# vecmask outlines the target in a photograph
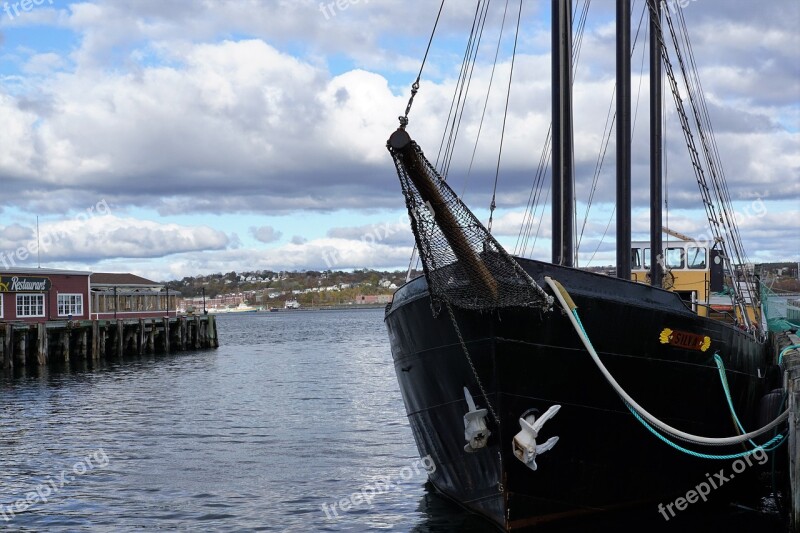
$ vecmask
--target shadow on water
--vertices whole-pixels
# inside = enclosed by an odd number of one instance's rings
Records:
[[[626,532],[671,533],[711,533],[716,532],[737,533],[790,533],[787,521],[778,510],[775,498],[761,498],[758,509],[739,505],[733,506],[702,508],[690,508],[666,521],[654,506],[601,513],[540,524],[528,530],[538,533],[570,533],[578,531],[583,533]],[[452,532],[475,533],[501,530],[481,517],[467,511],[436,491],[430,483],[425,483],[425,492],[419,502],[418,511],[422,521],[410,530],[414,533],[443,533]]]
[[[37,381],[41,384],[58,385],[66,381],[112,372],[126,372],[156,370],[165,367],[173,367],[177,365],[190,365],[194,368],[206,361],[213,359],[215,350],[194,351],[179,352],[168,354],[127,355],[122,358],[115,357],[96,361],[90,361],[85,359],[62,362],[51,362],[44,366],[34,365],[16,366],[12,369],[0,369],[0,385],[18,383],[33,382]]]

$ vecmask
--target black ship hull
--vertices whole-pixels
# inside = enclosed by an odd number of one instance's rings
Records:
[[[653,436],[633,415],[598,370],[559,305],[549,312],[526,308],[506,308],[487,313],[453,309],[474,366],[473,372],[446,308],[436,309],[423,276],[400,287],[386,313],[394,364],[410,422],[421,457],[430,455],[437,469],[429,477],[436,489],[465,507],[484,516],[504,530],[515,530],[562,517],[650,502],[667,502],[706,479],[706,473],[718,471],[721,462],[698,458],[679,452]],[[586,331],[603,362],[622,387],[649,412],[665,422],[689,433],[711,437],[727,437],[737,434],[713,356],[717,352],[725,362],[733,404],[746,430],[755,429],[758,402],[763,394],[766,357],[765,346],[730,325],[701,317],[689,310],[676,294],[640,284],[531,260],[516,259],[541,287],[545,275],[561,282],[575,300]],[[538,470],[531,470],[514,456],[511,441],[520,430],[519,417],[533,407],[542,413],[555,404],[562,408],[541,430],[541,441],[558,435],[557,446],[536,458]],[[464,416],[467,410],[463,389],[468,388],[479,408],[488,406],[476,379],[477,374],[500,421],[486,420],[491,433],[486,447],[473,453],[465,453]],[[662,342],[664,328],[711,338],[706,350]],[[742,446],[717,448],[714,453],[742,452]]]

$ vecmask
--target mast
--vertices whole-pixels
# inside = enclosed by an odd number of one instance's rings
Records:
[[[630,58],[631,49],[630,36],[630,0],[617,0],[616,23],[616,84],[617,88],[616,137],[617,167],[616,200],[617,229],[616,244],[617,277],[630,280],[631,276],[631,152],[630,148],[631,138],[631,103]]]
[[[574,255],[573,236],[574,232],[573,193],[573,130],[572,105],[572,0],[552,0],[552,65],[551,69],[552,85],[552,263],[572,267]]]
[[[650,278],[652,286],[661,287],[663,274],[661,263],[657,260],[663,252],[662,231],[662,117],[661,35],[660,31],[661,21],[661,9],[660,0],[648,0],[650,11],[650,158],[650,235],[651,253]]]

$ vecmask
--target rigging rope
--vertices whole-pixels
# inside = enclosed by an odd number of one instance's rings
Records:
[[[682,12],[678,9],[678,18],[681,34],[676,31],[669,5],[665,4],[664,14],[674,48],[684,87],[702,152],[698,149],[695,137],[669,56],[666,50],[666,45],[662,40],[662,53],[667,75],[690,156],[690,160],[715,242],[722,250],[722,258],[732,277],[732,301],[738,313],[737,322],[741,321],[747,328],[749,332],[758,338],[758,325],[751,321],[747,311],[748,301],[757,312],[758,299],[754,282],[746,268],[739,272],[734,266],[744,267],[746,259],[721,164],[721,160],[712,134],[710,140],[706,130],[711,131],[708,111],[696,66],[693,62],[693,53]],[[743,290],[737,278],[740,274],[744,275]],[[687,67],[684,55],[689,58],[691,69]],[[706,171],[712,180],[709,188]]]
[[[617,86],[615,82],[610,101],[600,147],[591,186],[590,193],[585,212],[582,226],[577,240],[576,251],[576,257],[579,252],[599,181],[604,162],[611,139],[616,118],[616,112],[614,105]],[[631,50],[631,58],[635,52],[644,19],[644,15],[647,11],[646,5],[642,10]],[[641,94],[642,75],[639,80],[639,85],[631,131],[631,143],[633,138],[638,116],[638,110]],[[587,266],[591,263],[600,247],[604,241],[611,221],[610,220]],[[646,25],[645,30],[645,42],[643,46],[641,71],[643,74],[646,52],[647,36],[649,32]],[[631,13],[635,12],[635,0],[631,8]]]
[[[408,125],[408,116],[411,110],[413,103],[413,101],[419,89],[419,85],[424,68],[436,31],[444,5],[445,0],[442,0],[438,12],[433,29],[431,33],[427,47],[416,80],[412,85],[411,95],[405,111],[405,114],[399,118],[400,124],[403,128]]]
[[[509,79],[506,97],[503,121],[495,175],[492,198],[490,205],[490,214],[487,229],[491,234],[493,220],[493,216],[496,206],[496,193],[499,177],[501,160],[510,99],[513,76],[519,33],[522,11],[522,0],[520,0],[517,24],[510,68]]]
[[[495,73],[505,26],[505,22],[509,3],[509,0],[506,0],[505,7],[503,15],[491,72],[481,117],[468,169],[462,190],[461,197],[463,200],[465,195],[467,186],[472,173],[473,166],[476,154],[482,131],[489,100],[491,93]]]
[[[489,1],[479,0],[477,3],[470,36],[466,47],[457,84],[454,93],[435,164],[445,180],[448,173],[460,127],[473,74],[485,24]],[[442,162],[440,167],[440,157]]]
[[[552,134],[552,123],[551,121],[543,147],[525,210],[515,246],[515,255],[526,256],[528,252],[528,246],[533,229],[533,225],[537,218],[537,214],[541,209],[541,215],[538,219],[538,224],[530,251],[532,255],[541,230],[546,204],[549,198],[551,183],[548,184],[544,200],[542,196],[543,184],[550,166]],[[572,59],[572,79],[573,85],[578,69],[579,59],[582,48],[583,38],[591,0],[585,0],[582,6],[573,42]],[[575,20],[575,12],[572,19]]]

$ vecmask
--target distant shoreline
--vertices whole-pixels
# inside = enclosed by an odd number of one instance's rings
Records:
[[[387,304],[359,304],[355,305],[337,305],[325,306],[303,307],[295,309],[277,308],[270,310],[262,310],[246,312],[234,312],[208,313],[216,316],[241,315],[250,315],[257,314],[259,315],[273,313],[289,313],[309,311],[332,311],[349,310],[372,309],[384,309]]]
[[[307,311],[317,311],[340,310],[365,309],[381,309],[385,308],[387,304],[358,304],[348,305],[343,305],[317,306],[311,307],[302,307],[295,309],[291,309],[277,308],[272,311],[262,311],[265,312],[284,312]]]

